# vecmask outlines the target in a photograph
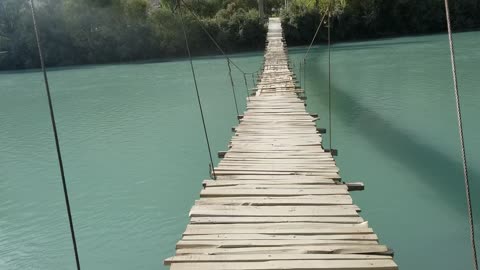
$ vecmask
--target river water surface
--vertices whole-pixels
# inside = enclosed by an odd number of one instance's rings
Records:
[[[189,209],[199,194],[202,180],[208,177],[208,158],[188,63],[184,60],[156,63],[111,65],[49,70],[81,261],[83,269],[163,269],[162,260],[174,254],[175,246],[187,224]],[[471,254],[453,91],[446,34],[334,45],[332,57],[333,144],[339,151],[338,163],[344,181],[364,181],[366,191],[354,193],[354,200],[383,242],[394,249],[396,260],[402,269],[425,270],[471,269]],[[74,269],[75,265],[45,94],[40,73],[35,71],[0,73],[0,269],[18,270],[37,269]],[[466,144],[470,167],[474,212],[479,219],[480,163],[480,50],[480,31],[455,35]],[[225,149],[231,135],[230,129],[236,122],[234,105],[225,60],[221,58],[197,58],[195,64],[208,128],[214,152]],[[308,98],[308,111],[320,113],[319,126],[328,127],[327,51],[321,46],[312,50],[307,61],[305,84]],[[233,60],[247,72],[259,69],[263,52],[236,55]],[[245,87],[242,75],[234,70],[237,95],[242,112],[245,105]],[[289,55],[295,64],[303,55],[306,48],[292,48]]]

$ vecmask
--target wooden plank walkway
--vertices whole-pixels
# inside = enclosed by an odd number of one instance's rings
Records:
[[[191,220],[178,244],[175,256],[164,261],[173,270],[214,270],[335,269],[378,269],[389,270],[398,269],[387,247],[379,243],[376,234],[358,214],[359,208],[353,204],[346,185],[340,182],[339,171],[331,154],[323,150],[321,136],[316,132],[315,119],[306,112],[304,102],[298,97],[302,90],[296,88],[290,69],[279,18],[271,18],[269,22],[264,68],[259,80],[256,95],[249,98],[246,112],[231,141],[230,148],[216,169],[217,180],[204,180],[200,197],[190,211]]]

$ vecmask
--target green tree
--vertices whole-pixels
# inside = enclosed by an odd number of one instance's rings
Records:
[[[33,45],[34,44],[32,26],[29,7],[26,0],[2,0],[0,3],[0,34],[2,41],[2,56],[0,59],[0,67],[7,66],[13,69],[20,68],[24,68],[33,65],[35,62],[35,53]]]
[[[46,62],[50,66],[137,60],[184,55],[184,44],[177,16],[172,13],[181,9],[184,15],[193,54],[219,53],[202,29],[206,28],[227,52],[263,48],[266,31],[264,21],[260,19],[257,0],[178,0],[190,7],[199,17],[195,17],[184,5],[176,7],[177,0],[34,0],[37,12],[37,19]],[[442,0],[289,0],[289,7],[281,12],[285,35],[289,45],[308,44],[321,20],[321,16],[330,10],[332,14],[333,39],[336,41],[445,31],[445,14]],[[30,68],[39,66],[28,0],[0,0],[0,69]],[[450,3],[454,30],[464,30],[480,28],[480,0],[458,0]],[[283,0],[265,0],[265,11],[267,16],[276,15],[284,4]],[[326,31],[320,31],[318,39],[324,41],[326,37]]]

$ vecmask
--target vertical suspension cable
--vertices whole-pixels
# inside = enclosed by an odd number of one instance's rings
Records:
[[[445,4],[446,19],[448,31],[448,35],[449,43],[453,82],[456,105],[458,128],[461,147],[461,154],[463,165],[463,169],[465,190],[467,203],[468,217],[470,229],[470,237],[472,250],[474,270],[478,270],[478,263],[475,239],[475,235],[474,220],[471,201],[469,178],[467,159],[466,157],[464,140],[461,108],[456,69],[455,53],[452,34],[450,13],[448,0],[444,0]]]
[[[245,84],[246,92],[247,101],[250,101],[248,85],[246,77],[246,74],[243,74],[244,84]]]
[[[254,77],[254,73],[251,73],[252,81],[252,82],[255,88],[256,85]],[[258,89],[257,88],[257,90],[258,90]]]
[[[331,99],[332,101],[331,80],[331,15],[330,8],[329,6],[328,15],[328,66],[328,97],[329,117],[329,148],[331,152],[332,150],[332,104]]]
[[[238,119],[239,113],[238,105],[236,97],[234,84],[232,75],[232,71],[230,63],[230,61],[227,57],[227,63],[229,76],[231,84],[233,97],[236,111],[236,117],[239,123],[240,121],[239,117]]]
[[[30,5],[32,17],[33,24],[39,57],[48,101],[50,117],[53,131],[57,155],[60,171],[63,189],[64,196],[67,212],[69,222],[69,226],[74,250],[76,265],[77,270],[80,270],[80,263],[75,233],[68,193],[63,162],[56,123],[53,105],[50,90],[47,73],[45,65],[39,33],[37,24],[36,19],[36,14],[34,5],[33,0],[30,0]]]
[[[302,61],[300,61],[299,64],[299,84],[300,88],[302,87],[303,73],[303,68]]]
[[[306,59],[303,59],[303,90],[305,95],[306,93],[306,70],[307,72],[306,65]]]
[[[301,65],[302,67],[301,61],[299,61],[298,66],[298,75],[299,73],[298,79],[299,87],[301,87],[302,74],[301,70],[302,72]]]
[[[207,146],[212,169],[213,179],[216,179],[216,175],[214,166],[210,144],[204,116],[201,100],[198,87],[196,76],[190,49],[189,45],[188,36],[185,27],[182,13],[180,8],[179,10],[179,14],[181,25],[182,30],[184,37],[187,55],[188,56],[192,74],[194,84],[198,103],[202,122]]]

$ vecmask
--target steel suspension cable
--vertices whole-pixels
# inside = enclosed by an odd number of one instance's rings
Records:
[[[455,54],[453,39],[452,34],[450,13],[448,0],[445,0],[445,8],[450,52],[450,56],[452,72],[454,91],[456,106],[457,118],[459,135],[461,147],[461,154],[463,166],[464,182],[466,197],[468,214],[468,218],[470,229],[470,236],[472,251],[474,269],[478,270],[478,263],[476,247],[475,236],[474,220],[471,199],[470,191],[469,174],[464,140],[462,115],[461,111],[460,96],[458,86],[456,67]]]
[[[237,120],[239,114],[238,103],[236,98],[234,82],[233,80],[231,66],[232,65],[235,67],[244,75],[247,73],[234,62],[232,60],[225,52],[212,35],[204,26],[200,18],[193,10],[193,9],[182,0],[179,0],[188,10],[195,18],[198,21],[201,28],[211,41],[217,48],[224,57],[226,58],[229,71],[229,75],[232,89],[236,112]],[[248,90],[247,92],[247,99],[248,97]],[[177,2],[177,7],[178,5],[178,0]]]
[[[68,217],[70,232],[72,240],[74,250],[76,265],[77,270],[80,270],[80,263],[76,239],[71,208],[70,205],[65,173],[59,140],[54,111],[52,99],[49,84],[41,43],[37,24],[36,19],[36,14],[34,5],[33,0],[30,0],[30,5],[33,24],[39,57],[47,96],[50,116],[54,137],[58,161],[61,177],[66,208]]]
[[[216,179],[216,174],[215,172],[213,160],[211,148],[204,115],[202,104],[199,92],[196,76],[195,69],[193,64],[193,60],[191,54],[188,37],[185,27],[183,17],[181,10],[180,8],[179,10],[179,14],[181,25],[182,30],[184,37],[187,55],[188,56],[192,75],[195,88],[196,95],[199,107],[199,109],[203,126],[204,133],[207,147],[208,148],[209,158],[210,159],[213,178]]]
[[[299,68],[301,69],[299,76],[299,82],[302,81],[303,81],[303,86],[304,94],[306,91],[306,74],[307,70],[306,65],[306,59],[317,36],[327,14],[328,13],[324,13],[317,28],[313,37],[305,54],[303,58]],[[302,86],[302,83],[300,83],[300,86]]]
[[[329,9],[328,14],[328,65],[328,98],[329,118],[329,148],[331,152],[332,150],[332,100],[331,79],[331,14]]]
[[[300,87],[301,87],[301,81],[302,77],[301,70],[301,62],[299,59],[298,66],[298,76],[299,74],[298,78],[298,82]]]
[[[326,12],[322,17],[320,22],[312,39],[306,53],[305,54],[303,58],[303,60],[305,60],[315,40],[323,23],[325,18],[327,14]]]
[[[202,22],[199,16],[195,13],[191,7],[182,0],[179,0],[189,11],[195,18],[198,21],[201,28],[225,58],[226,58],[230,61],[232,65],[238,69],[241,73],[245,74],[246,72],[242,69],[234,62],[231,59],[225,52],[208,30],[204,27]]]
[[[243,77],[246,91],[247,101],[250,101],[248,85],[246,77],[246,74],[243,74]]]
[[[306,59],[303,59],[303,90],[306,95],[306,74],[307,70],[306,63]]]
[[[238,105],[235,92],[235,88],[232,75],[232,71],[229,58],[228,60],[227,58],[227,63],[229,76],[231,84],[233,97],[236,111],[236,114],[238,122],[240,122],[240,121],[239,117],[238,119],[239,113]]]
[[[299,67],[299,82],[301,88],[303,84],[303,73],[304,69],[303,64],[300,60]]]

